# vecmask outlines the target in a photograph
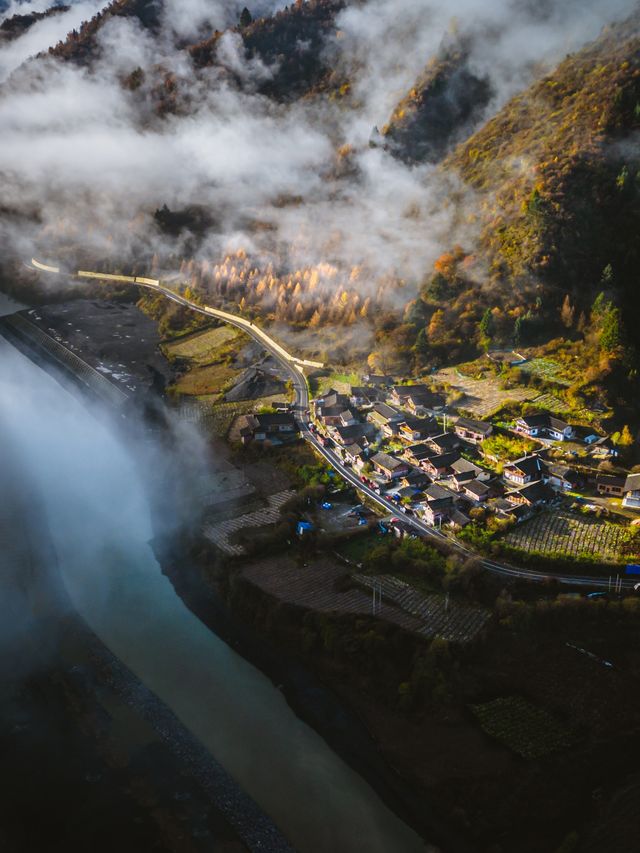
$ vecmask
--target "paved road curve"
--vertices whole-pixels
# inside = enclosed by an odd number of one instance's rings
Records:
[[[173,301],[195,312],[215,317],[242,330],[263,346],[285,369],[290,374],[295,394],[295,414],[302,437],[332,466],[343,479],[354,486],[387,512],[394,515],[398,513],[398,506],[369,487],[331,450],[322,446],[310,428],[309,411],[310,400],[308,383],[304,371],[304,367],[322,368],[324,364],[297,358],[290,354],[257,325],[239,316],[191,301],[164,286],[156,279],[83,271],[77,271],[79,277],[116,281],[120,281],[160,292]],[[447,545],[452,550],[466,557],[477,558],[484,569],[498,575],[538,583],[554,580],[559,583],[573,586],[609,588],[609,578],[540,572],[484,558],[461,543],[448,537],[438,529],[430,526],[414,516],[405,515],[402,519],[423,536]],[[42,272],[65,275],[59,267],[44,264],[33,258],[31,262],[32,268]],[[632,589],[636,581],[632,579],[622,579],[622,588]]]

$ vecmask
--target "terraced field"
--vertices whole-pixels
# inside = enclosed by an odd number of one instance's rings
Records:
[[[311,559],[302,567],[291,556],[280,555],[251,562],[243,566],[242,573],[245,578],[280,600],[318,611],[372,614],[372,594],[362,589],[354,588],[338,591],[334,583],[345,575],[345,568],[330,558],[320,556]],[[380,606],[376,605],[376,616],[415,632],[420,632],[421,624],[417,618],[390,603],[383,601]]]
[[[295,494],[295,490],[285,490],[268,497],[268,506],[253,512],[231,518],[216,524],[206,524],[203,529],[203,534],[221,550],[231,556],[239,556],[245,552],[241,545],[229,541],[232,534],[246,527],[266,526],[277,522],[280,517],[280,507]]]
[[[615,562],[622,558],[623,547],[628,539],[629,532],[627,527],[565,511],[556,511],[552,513],[544,513],[524,523],[513,530],[506,537],[507,543],[522,550],[544,554],[577,557],[581,555],[595,556],[605,560]]]
[[[469,706],[479,721],[482,728],[486,733],[526,759],[535,759],[570,746],[575,740],[574,734],[543,709],[537,708],[522,698],[513,696],[496,699],[487,703]]]
[[[467,606],[452,600],[446,603],[444,596],[436,594],[424,595],[406,583],[392,576],[376,576],[360,574],[353,574],[353,579],[364,587],[380,590],[383,600],[390,601],[419,620],[421,624],[419,632],[429,637],[437,636],[447,640],[464,643],[473,640],[486,624],[490,617],[490,612],[481,607]]]

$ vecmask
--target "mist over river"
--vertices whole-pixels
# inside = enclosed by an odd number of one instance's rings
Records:
[[[295,848],[301,851],[392,853],[426,850],[422,840],[387,808],[370,787],[337,756],[315,732],[297,718],[273,684],[209,630],[183,604],[159,566],[148,543],[153,535],[147,498],[147,471],[153,466],[154,450],[142,444],[128,446],[106,412],[89,410],[81,400],[0,339],[0,430],[18,450],[19,465],[26,467],[45,508],[64,586],[75,608],[106,646],[153,691],[175,714],[271,818]]]

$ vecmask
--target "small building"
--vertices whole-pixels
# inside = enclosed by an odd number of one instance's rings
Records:
[[[480,443],[491,435],[493,431],[493,427],[491,423],[460,417],[454,426],[455,433],[462,439],[468,442],[475,444]]]
[[[370,439],[376,431],[371,424],[365,423],[356,423],[348,426],[338,426],[331,428],[330,432],[335,441],[340,445],[345,446],[354,442],[363,443],[367,447]]]
[[[599,474],[596,479],[596,488],[599,495],[606,496],[621,497],[624,495],[627,476],[613,475],[609,475]]]
[[[474,463],[460,456],[451,466],[454,482],[457,488],[461,488],[463,484],[473,479],[488,480],[490,477],[490,473]]]
[[[417,443],[406,448],[404,455],[412,464],[419,465],[424,459],[434,455],[434,451],[424,443]]]
[[[367,451],[364,441],[359,441],[345,446],[343,450],[343,459],[354,467],[359,468],[365,464],[367,457]]]
[[[624,487],[624,495],[622,503],[624,507],[635,509],[640,509],[640,473],[635,474],[631,474],[627,476]]]
[[[507,464],[502,472],[505,479],[518,485],[523,485],[535,481],[542,480],[546,480],[547,474],[547,466],[541,458],[537,455],[533,455],[523,457]]]
[[[523,505],[532,508],[546,503],[552,499],[554,494],[550,487],[541,481],[534,481],[527,484],[518,489],[506,493],[505,497],[511,502],[517,505]]]
[[[413,468],[406,474],[402,477],[401,484],[404,486],[410,486],[422,490],[428,487],[432,481],[430,477],[424,472],[417,468]]]
[[[409,471],[409,467],[406,462],[398,458],[383,452],[378,452],[370,460],[378,472],[388,480],[393,480],[401,477]]]
[[[375,388],[366,386],[352,386],[350,390],[349,401],[352,406],[356,408],[360,408],[364,406],[369,406],[378,400],[378,393]]]
[[[462,486],[462,494],[474,503],[480,503],[486,501],[490,493],[490,487],[486,484],[477,479],[473,479]]]
[[[403,421],[398,424],[398,433],[399,437],[406,441],[413,442],[423,440],[438,433],[440,428],[435,418],[420,418],[407,416]]]
[[[548,466],[548,483],[554,488],[563,491],[573,490],[579,487],[583,479],[578,473],[568,466],[554,465]]]
[[[450,473],[451,466],[456,460],[460,458],[457,452],[432,455],[421,461],[421,466],[425,472],[435,480]]]
[[[362,378],[365,384],[378,388],[383,388],[391,386],[393,383],[393,377],[387,375],[373,374],[365,374]]]
[[[290,439],[297,433],[296,421],[291,413],[263,413],[261,414],[249,414],[239,417],[238,428],[242,443],[247,444],[253,441],[258,442],[275,442],[280,443],[285,439]]]
[[[343,423],[342,419],[343,413],[350,411],[344,407],[346,406],[342,405],[330,406],[321,406],[315,410],[317,419],[323,422],[327,426],[333,426],[340,425],[344,426],[349,424]]]
[[[460,447],[461,442],[458,436],[452,432],[445,432],[428,438],[427,443],[435,452],[444,453],[450,452]]]
[[[350,409],[345,409],[340,415],[339,421],[341,426],[349,426],[357,423],[358,422],[357,418],[354,414]]]
[[[384,403],[376,402],[367,416],[368,421],[381,430],[387,435],[392,435],[397,433],[399,423],[404,420],[404,416],[395,409]]]
[[[434,483],[425,490],[424,497],[424,507],[423,514],[427,523],[432,525],[440,523],[448,519],[454,507],[454,496],[451,491],[439,485]]]
[[[606,459],[607,458],[614,458],[618,456],[618,451],[610,437],[611,436],[603,436],[589,435],[584,440],[590,449],[590,455],[594,458]]]
[[[574,431],[573,427],[562,420],[546,412],[543,412],[523,417],[517,419],[515,427],[517,431],[533,438],[549,438],[553,440],[560,441],[569,440],[574,437]]]

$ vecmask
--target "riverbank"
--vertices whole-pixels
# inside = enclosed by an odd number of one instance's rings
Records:
[[[157,558],[179,596],[199,619],[266,675],[277,685],[296,714],[322,736],[333,750],[368,782],[389,807],[424,838],[448,853],[471,853],[474,848],[463,832],[452,827],[439,817],[426,798],[383,757],[380,742],[373,737],[346,691],[334,692],[341,679],[333,678],[329,668],[321,665],[317,656],[313,661],[307,656],[290,653],[291,648],[301,649],[301,630],[306,611],[299,607],[277,601],[220,564],[212,571],[209,546],[187,557],[188,546],[172,547],[171,543],[158,538],[153,542]],[[379,622],[373,618],[359,614],[356,618],[346,615],[335,617],[346,626],[356,619],[362,625],[374,627]],[[397,627],[400,644],[410,655],[411,645],[419,639]],[[327,625],[333,621],[333,614],[326,614]]]

